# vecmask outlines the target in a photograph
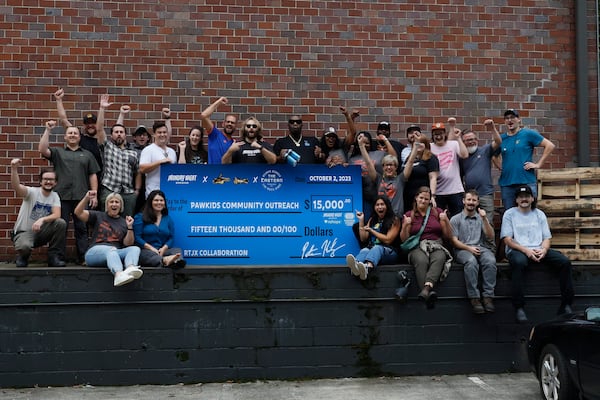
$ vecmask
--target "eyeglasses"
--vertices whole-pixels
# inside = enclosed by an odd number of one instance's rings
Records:
[[[256,124],[246,124],[246,128],[254,128],[254,129],[258,128],[258,125]]]
[[[302,124],[302,120],[301,119],[299,120],[293,120],[291,119],[287,122],[290,124]]]

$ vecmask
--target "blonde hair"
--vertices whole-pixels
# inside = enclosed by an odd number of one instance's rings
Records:
[[[107,210],[109,201],[113,199],[114,198],[118,199],[120,203],[120,209],[119,214],[123,213],[124,209],[124,203],[123,199],[121,195],[117,193],[111,193],[106,197],[105,202],[105,210]]]

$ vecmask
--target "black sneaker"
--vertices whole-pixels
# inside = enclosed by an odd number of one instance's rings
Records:
[[[523,308],[517,308],[516,310],[515,317],[517,322],[520,323],[524,323],[528,322],[528,319],[526,314]]]
[[[16,260],[16,267],[23,268],[28,266],[28,257],[23,256],[19,254]]]
[[[557,315],[569,314],[573,313],[572,309],[570,305],[566,304],[567,305],[561,305],[557,311]]]
[[[66,263],[57,256],[55,255],[53,256],[49,256],[48,261],[48,267],[65,267],[66,265]]]

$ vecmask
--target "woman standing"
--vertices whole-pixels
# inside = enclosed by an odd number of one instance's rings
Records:
[[[132,216],[121,217],[119,213],[123,212],[124,204],[121,196],[116,193],[109,194],[105,201],[105,211],[85,210],[91,198],[88,192],[78,204],[74,211],[75,215],[82,221],[92,226],[92,234],[91,245],[85,253],[85,263],[91,267],[108,267],[114,276],[114,286],[121,286],[141,277],[143,272],[138,265],[140,249],[134,245],[133,220]]]
[[[365,226],[364,219],[364,214],[358,211],[356,215],[359,221],[359,233],[361,242],[368,242],[367,247],[362,248],[355,258],[351,253],[346,256],[347,264],[354,276],[359,276],[361,280],[366,280],[369,272],[379,264],[391,264],[397,261],[397,252],[393,245],[400,229],[400,221],[395,215],[389,199],[384,195],[378,195],[375,200],[372,212],[372,216]]]
[[[439,172],[439,159],[431,151],[431,143],[429,139],[422,134],[416,135],[413,147],[416,147],[416,153],[411,174],[406,183],[404,193],[404,202],[406,209],[410,208],[415,198],[416,193],[420,187],[424,186],[428,187],[435,193],[437,186],[437,179]],[[436,205],[434,198],[433,205]]]
[[[417,283],[422,289],[418,297],[424,301],[429,309],[434,307],[437,295],[433,289],[435,284],[446,278],[451,265],[452,257],[442,243],[444,237],[450,239],[451,231],[448,218],[445,212],[431,204],[431,190],[427,187],[423,186],[418,189],[414,200],[413,209],[405,213],[399,238],[404,242],[412,235],[417,235],[423,225],[425,225],[418,245],[409,251],[408,258],[409,263],[414,266]]]
[[[181,249],[172,247],[173,243],[175,227],[173,221],[169,215],[164,192],[160,190],[154,190],[149,194],[142,212],[136,215],[133,227],[135,234],[135,243],[141,248],[140,263],[143,267],[165,267],[180,268],[184,267],[186,263],[181,256]]]
[[[179,164],[206,164],[208,159],[208,154],[204,147],[203,141],[204,129],[200,126],[193,126],[190,130],[186,139],[178,144],[178,151],[177,158]]]

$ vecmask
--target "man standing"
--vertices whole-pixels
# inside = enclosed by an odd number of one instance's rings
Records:
[[[53,190],[57,183],[55,171],[48,169],[42,170],[40,177],[40,187],[29,187],[21,184],[17,169],[21,163],[21,159],[12,159],[11,164],[11,185],[17,196],[23,199],[13,231],[13,240],[17,254],[16,267],[26,267],[33,248],[39,247],[48,243],[48,267],[65,267],[64,255],[66,222],[61,218],[60,197]]]
[[[412,147],[417,137],[421,135],[421,128],[417,125],[412,124],[406,130],[407,140],[407,144],[402,150],[400,154],[401,162],[402,169],[405,165],[406,161],[411,153]]]
[[[99,129],[97,128],[98,117],[90,112],[84,114],[83,121],[83,135],[80,135],[80,147],[92,153],[99,167],[98,178],[99,180],[103,167],[103,162],[96,136]],[[73,126],[73,124],[69,121],[63,103],[63,98],[65,94],[64,89],[60,88],[54,93],[59,120],[65,128]],[[99,122],[102,126],[102,121]]]
[[[462,134],[462,139],[468,152],[468,157],[460,160],[460,164],[463,175],[464,186],[466,190],[475,189],[479,195],[479,204],[486,212],[488,220],[492,223],[495,208],[494,205],[494,187],[491,174],[492,164],[492,158],[502,143],[500,135],[494,125],[493,120],[487,119],[484,123],[485,126],[492,130],[492,142],[479,147],[477,134],[471,130],[465,130]]]
[[[497,270],[495,254],[490,245],[494,240],[494,230],[486,216],[486,212],[483,208],[479,208],[479,197],[477,191],[470,189],[465,192],[463,199],[463,211],[451,218],[450,223],[452,230],[452,236],[451,241],[456,250],[456,260],[463,265],[465,282],[468,296],[474,313],[481,314],[488,312],[492,313],[496,310],[493,301]],[[478,288],[479,274],[480,269],[482,274],[483,299]]]
[[[153,125],[153,133],[154,142],[142,150],[139,162],[139,172],[146,175],[145,196],[146,198],[152,190],[160,189],[160,165],[167,163],[177,163],[176,154],[174,150],[167,146],[169,138],[168,130],[164,121],[156,121]]]
[[[508,131],[501,135],[502,141],[501,149],[502,163],[502,171],[499,180],[503,205],[507,209],[513,206],[517,188],[524,184],[529,185],[534,197],[537,197],[537,191],[535,170],[541,168],[555,147],[553,143],[534,130],[526,128],[521,128],[521,120],[517,111],[513,109],[509,109],[504,112],[504,118]],[[539,146],[543,148],[543,152],[537,163],[533,163],[533,154],[534,148]]]
[[[572,279],[572,266],[570,260],[560,252],[550,248],[551,235],[546,216],[542,211],[536,208],[536,201],[529,185],[520,185],[516,190],[516,206],[509,209],[504,213],[502,223],[500,236],[506,246],[506,255],[512,270],[512,301],[516,311],[516,319],[520,324],[528,321],[524,310],[525,300],[524,296],[525,268],[540,265],[549,267],[558,272],[561,296],[561,303],[556,314],[570,313],[574,294]]]
[[[388,139],[390,144],[392,145],[396,153],[396,156],[400,156],[405,146],[399,142],[391,139],[391,124],[387,121],[382,121],[378,123],[377,133],[377,137],[381,137],[379,136],[382,135]],[[387,143],[383,141],[378,141],[377,150],[381,150],[387,152]]]
[[[201,118],[202,126],[207,133],[208,131],[208,164],[220,164],[223,156],[233,142],[233,138],[232,137],[235,131],[237,122],[237,116],[230,114],[226,114],[223,124],[223,131],[219,130],[210,118],[220,104],[228,104],[228,99],[225,97],[221,97],[201,112]]]
[[[229,148],[222,158],[222,164],[241,163],[261,163],[276,164],[276,157],[272,150],[272,146],[263,140],[262,135],[262,124],[252,116],[244,121],[242,128],[242,133],[243,141],[239,142],[234,142]]]
[[[54,167],[58,180],[55,189],[60,197],[61,207],[61,217],[65,222],[66,231],[71,215],[73,219],[78,263],[84,263],[84,256],[88,246],[87,225],[74,214],[74,209],[82,198],[90,191],[90,199],[89,206],[93,208],[97,207],[97,194],[98,184],[97,175],[99,168],[94,156],[88,151],[80,147],[80,133],[78,128],[74,126],[67,127],[64,136],[65,148],[49,147],[49,133],[56,125],[56,121],[48,121],[44,132],[40,139],[38,149],[42,156],[50,160]],[[64,255],[67,249],[63,248]]]
[[[323,163],[325,159],[325,155],[321,150],[318,141],[315,137],[303,137],[302,132],[303,122],[301,117],[297,115],[292,115],[288,121],[288,135],[282,138],[277,139],[274,145],[274,152],[279,163],[286,163],[286,152],[291,149],[296,153],[300,155],[300,159],[297,163],[308,164],[316,164]]]
[[[138,153],[134,150],[129,150],[126,145],[126,132],[125,128],[122,124],[118,123],[111,127],[111,137],[107,142],[104,128],[97,133],[97,139],[104,157],[104,168],[100,190],[100,206],[103,210],[105,201],[108,195],[112,193],[116,193],[120,194],[123,200],[123,215],[134,216],[137,197],[141,189],[142,182],[140,173],[138,173],[139,165]],[[99,116],[110,104],[108,95],[103,95],[101,99]]]
[[[464,190],[460,174],[459,158],[466,158],[468,154],[467,150],[461,138],[460,132],[455,129],[454,125],[456,121],[454,117],[448,119],[450,133],[447,133],[444,123],[435,123],[432,127],[432,135],[431,152],[436,155],[439,161],[439,172],[436,190],[432,195],[433,203],[438,207],[449,210],[450,215],[455,215],[461,212],[462,206],[462,201]]]

